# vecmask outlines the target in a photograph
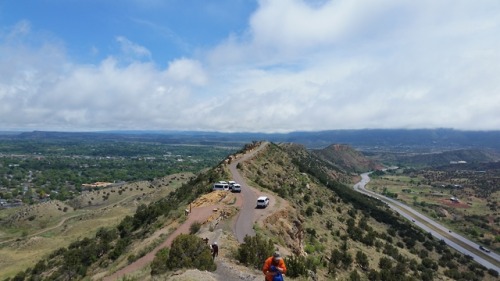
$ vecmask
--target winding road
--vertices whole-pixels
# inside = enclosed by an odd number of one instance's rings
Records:
[[[496,253],[492,252],[488,253],[479,249],[479,245],[456,233],[452,232],[447,228],[420,213],[408,206],[396,200],[381,195],[366,189],[365,186],[370,182],[369,173],[363,173],[361,176],[361,180],[353,186],[353,189],[368,196],[373,197],[385,203],[392,209],[398,212],[402,216],[406,218],[425,231],[429,232],[435,237],[446,242],[450,246],[463,254],[473,257],[475,261],[488,268],[500,272],[500,256]]]
[[[260,212],[255,208],[258,195],[257,190],[249,185],[240,174],[237,168],[238,163],[243,162],[253,157],[257,153],[267,146],[268,142],[263,142],[260,146],[249,153],[245,154],[243,157],[232,162],[229,166],[230,171],[234,180],[241,185],[241,192],[237,196],[237,200],[241,200],[241,209],[233,225],[233,231],[239,243],[244,243],[244,236],[254,236],[255,232],[253,228],[256,216],[256,212]]]

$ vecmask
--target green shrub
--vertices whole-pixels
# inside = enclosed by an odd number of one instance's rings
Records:
[[[350,274],[349,276],[349,280],[352,281],[361,281],[361,277],[355,268]]]
[[[167,262],[169,254],[169,249],[167,248],[163,248],[157,252],[153,261],[151,264],[151,275],[157,275],[165,273],[168,269],[167,266]]]
[[[134,262],[136,259],[137,261],[137,256],[133,254],[130,254],[127,258],[128,263],[130,264]]]
[[[289,277],[294,278],[301,276],[307,276],[307,268],[306,261],[305,257],[301,256],[294,256],[296,255],[284,259],[287,269],[286,275]]]
[[[310,244],[306,244],[304,248],[304,251],[309,254],[311,254],[315,252],[316,250],[314,245]]]
[[[266,240],[260,234],[256,234],[258,235],[251,237],[246,235],[243,242],[238,249],[237,258],[240,262],[248,266],[252,266],[259,269],[263,266],[265,259],[272,255],[274,251],[274,245],[270,239]]]
[[[314,213],[314,209],[310,206],[308,206],[305,212],[308,217],[311,217]]]
[[[367,255],[361,251],[358,250],[356,254],[356,261],[360,267],[364,270],[368,270],[369,266],[369,260]]]
[[[201,228],[201,223],[196,221],[191,224],[189,229],[190,233],[190,234],[194,234],[198,232]]]
[[[184,268],[195,268],[201,270],[214,271],[216,267],[211,255],[210,248],[206,245],[204,241],[195,235],[187,234],[181,234],[173,240],[166,265],[167,269],[174,270]]]

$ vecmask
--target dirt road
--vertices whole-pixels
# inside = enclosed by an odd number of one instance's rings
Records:
[[[241,209],[237,217],[233,226],[233,231],[239,243],[243,243],[245,235],[254,236],[255,234],[253,227],[256,217],[256,202],[259,195],[259,191],[248,184],[241,175],[236,167],[237,165],[255,156],[255,154],[265,148],[268,144],[266,141],[257,148],[238,159],[230,164],[229,168],[233,178],[233,180],[240,184],[242,190],[238,197],[237,197],[240,202],[238,202]]]

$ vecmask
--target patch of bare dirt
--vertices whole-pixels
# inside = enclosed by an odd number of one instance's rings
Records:
[[[186,272],[177,272],[170,276],[169,275],[167,280],[178,281],[195,281],[200,280],[213,281],[217,281],[217,280],[211,272],[191,269],[189,270],[184,271]]]
[[[21,250],[31,249],[38,248],[40,244],[45,243],[45,238],[39,236],[35,236],[30,238],[25,241],[21,241],[17,243],[16,249]]]
[[[277,209],[262,221],[262,225],[272,233],[272,234],[282,238],[285,243],[287,248],[278,249],[286,256],[291,255],[291,251],[297,255],[302,254],[303,250],[303,240],[304,236],[303,219],[297,214],[296,210],[288,206],[285,207],[281,206],[281,208]]]
[[[214,191],[212,192],[204,195],[198,198],[194,201],[191,203],[191,207],[195,208],[210,205],[214,205],[222,203],[226,204],[230,204],[236,202],[236,198],[234,194],[230,192],[226,191]]]

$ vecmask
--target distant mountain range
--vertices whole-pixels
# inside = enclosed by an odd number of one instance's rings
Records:
[[[276,142],[291,142],[301,144],[311,149],[325,148],[332,144],[346,144],[362,151],[434,152],[461,149],[492,149],[500,152],[500,131],[464,131],[449,129],[417,129],[413,130],[397,129],[367,129],[363,130],[336,130],[312,132],[269,133],[231,133],[184,131],[114,131],[92,132],[55,132],[39,131],[14,133],[10,132],[0,132],[0,139],[47,140],[51,139],[64,140],[104,140],[115,141],[119,140],[126,141],[153,141],[163,143],[180,144],[233,145],[238,146],[252,141],[265,140]]]
[[[498,150],[484,149],[457,149],[455,150],[450,150],[441,152],[429,153],[405,153],[383,152],[365,152],[364,155],[374,161],[397,166],[428,167],[433,167],[454,165],[463,168],[465,164],[472,164],[477,165],[481,163],[491,163],[500,161],[500,154]]]

